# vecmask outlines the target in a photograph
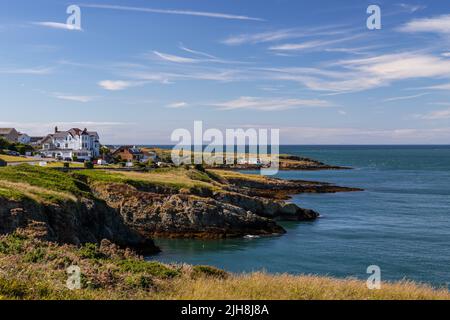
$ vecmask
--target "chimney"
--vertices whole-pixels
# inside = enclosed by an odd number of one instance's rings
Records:
[[[58,128],[59,127],[55,126],[55,135],[58,131]]]

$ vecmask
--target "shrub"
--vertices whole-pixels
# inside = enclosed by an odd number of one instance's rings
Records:
[[[7,166],[7,162],[1,159],[0,160],[0,167],[6,167]]]
[[[94,165],[92,161],[85,161],[84,164],[84,168],[87,169],[93,169],[94,167]]]
[[[15,233],[3,237],[0,241],[0,253],[5,254],[15,254],[19,253],[23,251],[24,242],[26,239],[25,237]]]
[[[133,288],[137,288],[148,289],[152,287],[154,283],[151,277],[146,275],[132,275],[125,278],[125,280],[126,284],[131,287]]]
[[[119,262],[119,265],[122,271],[134,273],[145,273],[156,277],[165,278],[172,278],[180,275],[180,271],[170,268],[158,262],[152,261],[154,262],[149,262],[141,260],[126,259]]]
[[[79,249],[79,254],[81,258],[96,260],[99,259],[104,259],[105,255],[101,252],[100,253],[99,247],[95,244],[91,243],[87,243]]]
[[[4,277],[0,278],[0,296],[2,296],[6,297],[10,299],[21,299],[25,298],[27,294],[28,286],[25,282],[20,282],[16,279],[11,279],[3,278]]]
[[[206,172],[206,171],[203,165],[201,164],[196,164],[195,167],[195,169],[201,172]]]
[[[24,260],[25,262],[36,263],[41,262],[45,259],[46,253],[46,251],[42,248],[38,247],[29,252],[27,252],[24,256]]]
[[[214,267],[201,265],[198,265],[193,267],[192,277],[197,277],[202,277],[200,276],[208,277],[224,279],[228,277],[228,273],[225,271]]]

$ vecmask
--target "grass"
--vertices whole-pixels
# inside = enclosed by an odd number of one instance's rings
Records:
[[[212,190],[217,188],[212,179],[205,174],[197,171],[189,170],[180,167],[178,168],[169,168],[157,169],[146,173],[138,172],[132,172],[97,170],[85,170],[75,173],[79,177],[85,176],[90,182],[119,183],[124,183],[132,185],[139,188],[158,186],[170,188],[178,191],[185,190],[192,191],[202,189]]]
[[[25,194],[33,194],[37,196],[63,198],[86,197],[90,197],[89,188],[85,183],[69,174],[48,168],[33,166],[24,164],[24,165],[6,167],[0,168],[0,188],[11,190],[8,192],[19,192]]]
[[[48,299],[52,300],[87,299],[113,300],[118,299],[195,299],[206,300],[210,299],[233,300],[239,299],[264,300],[292,299],[297,300],[338,299],[446,299],[450,299],[450,293],[443,289],[434,289],[428,286],[416,284],[411,282],[383,283],[380,290],[368,290],[364,281],[353,279],[338,279],[314,276],[296,276],[284,274],[272,275],[265,273],[231,274],[219,269],[207,266],[169,265],[154,261],[147,262],[129,250],[123,250],[106,241],[99,246],[91,244],[79,248],[67,245],[59,246],[55,244],[38,240],[20,231],[14,234],[0,237],[0,299]],[[66,286],[68,267],[75,265],[80,268],[82,289],[70,291]]]
[[[35,162],[40,160],[25,158],[26,157],[13,156],[0,154],[0,159],[5,161],[8,162],[18,162],[22,163],[29,162]]]

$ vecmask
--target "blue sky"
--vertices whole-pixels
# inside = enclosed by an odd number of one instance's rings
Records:
[[[57,125],[61,128],[84,127],[99,131],[103,143],[169,144],[171,131],[178,128],[192,129],[194,120],[203,120],[205,128],[281,128],[281,142],[288,144],[448,144],[450,139],[450,7],[447,1],[349,1],[320,0],[312,1],[264,0],[120,1],[116,0],[72,2],[52,0],[27,1],[23,0],[0,1],[0,127],[13,127],[33,135],[44,135]],[[367,8],[372,3],[381,7],[382,30],[368,30],[366,26]],[[67,19],[66,8],[73,3],[81,7],[81,30],[70,30],[64,26]]]

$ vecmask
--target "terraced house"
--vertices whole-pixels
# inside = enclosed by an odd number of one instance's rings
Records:
[[[90,160],[99,157],[100,153],[100,147],[99,136],[97,132],[73,128],[67,131],[59,131],[56,126],[54,133],[46,136],[41,142],[42,147],[41,152],[44,156],[49,157],[67,159]]]

